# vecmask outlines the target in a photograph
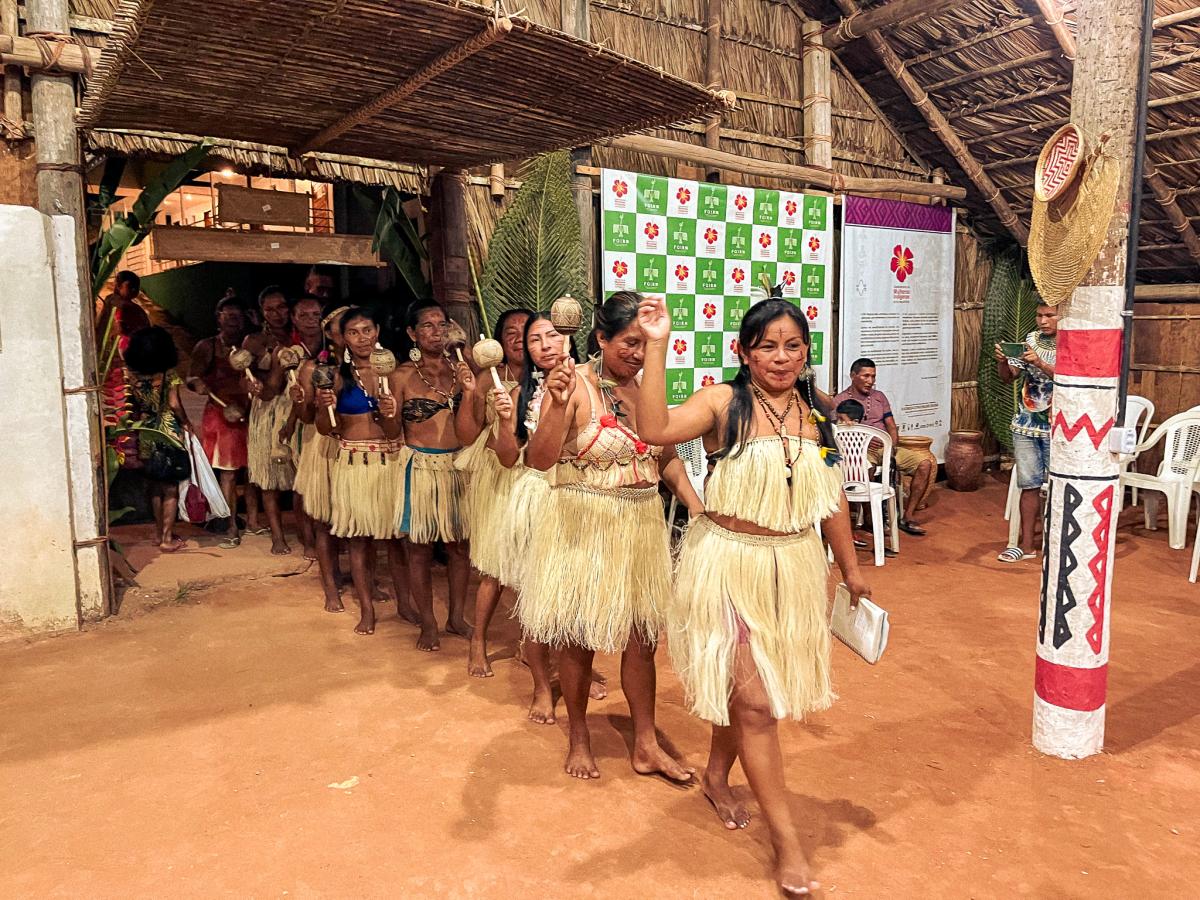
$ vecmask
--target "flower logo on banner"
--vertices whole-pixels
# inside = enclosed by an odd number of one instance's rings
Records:
[[[701,388],[711,386],[715,384],[715,378],[711,375],[704,375],[701,380]]]
[[[810,237],[808,243],[809,249],[814,252],[820,249],[821,244],[820,239],[815,235]]]
[[[798,206],[795,200],[789,199],[785,204],[785,211],[788,216],[795,216],[798,210]]]
[[[716,306],[712,303],[705,303],[702,309],[702,313],[706,318],[711,320],[716,314]]]
[[[623,278],[628,274],[629,268],[625,261],[619,259],[614,262],[612,268],[613,273],[619,278]]]
[[[729,349],[731,353],[736,355],[739,353],[738,342],[736,338],[732,338],[729,344]]]
[[[688,277],[690,273],[689,267],[683,264],[678,264],[675,269],[675,276],[678,281],[685,281]]]
[[[678,337],[673,344],[673,349],[676,354],[681,354],[685,353],[688,347],[687,340]]]
[[[734,202],[736,207],[739,211],[747,209],[748,204],[748,198],[743,194],[740,193],[735,196],[735,200]]]
[[[914,271],[913,253],[910,249],[899,244],[894,247],[890,267],[899,282],[903,283]]]
[[[791,270],[785,270],[782,275],[782,283],[786,286],[791,286],[795,284],[796,278],[795,272]]]
[[[732,280],[737,284],[741,284],[745,278],[745,273],[743,269],[739,268],[734,268],[731,273]]]
[[[691,192],[686,186],[682,186],[677,190],[676,197],[680,204],[687,204],[691,198]]]
[[[653,240],[657,238],[660,232],[659,226],[653,222],[647,222],[644,229],[644,234],[649,240]]]
[[[628,193],[629,189],[627,182],[621,179],[616,179],[612,185],[612,190],[616,197],[621,198],[625,197]]]
[[[818,315],[818,311],[817,307],[809,305],[806,310],[806,314],[807,318],[811,321],[815,321]]]
[[[719,234],[715,228],[708,227],[704,233],[704,239],[710,246],[716,243],[719,237]]]
[[[764,232],[759,235],[758,241],[760,245],[764,250],[769,248],[772,243],[772,239],[770,233]]]

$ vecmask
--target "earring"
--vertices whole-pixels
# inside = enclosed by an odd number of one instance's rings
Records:
[[[352,361],[351,353],[348,347],[344,351],[343,358],[344,362],[348,364]]]
[[[419,348],[415,347],[410,349],[408,356],[413,363],[419,363],[422,358],[422,354]]]
[[[805,367],[800,374],[798,380],[805,382],[811,382],[815,375],[815,372],[811,366],[806,363]]]

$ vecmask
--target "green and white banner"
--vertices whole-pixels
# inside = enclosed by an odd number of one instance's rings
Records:
[[[783,295],[806,313],[812,333],[812,360],[820,386],[829,387],[825,341],[831,321],[832,198],[828,197],[712,184],[605,169],[602,174],[602,268],[604,297],[623,290],[665,296],[673,324],[667,363],[668,402],[676,405],[704,386],[732,378],[739,364],[733,346],[743,317],[751,302],[751,288],[766,278],[770,285],[781,284]]]

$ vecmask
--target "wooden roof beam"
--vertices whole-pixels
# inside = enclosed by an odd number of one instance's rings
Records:
[[[1144,164],[1144,179],[1154,193],[1155,201],[1168,217],[1172,228],[1179,236],[1193,260],[1200,265],[1200,240],[1187,217],[1179,207],[1176,201],[1176,192],[1170,189],[1153,164],[1147,160]]]
[[[47,68],[37,40],[30,38],[0,34],[0,64],[24,67],[36,71]],[[97,48],[89,48],[74,44],[61,44],[61,53],[57,62],[57,69],[62,72],[77,74],[85,73],[99,63],[101,50]]]
[[[1032,25],[1036,20],[1032,17],[1025,17],[974,35],[958,43],[936,48],[912,57],[903,58],[906,67],[911,67],[948,56],[952,56],[978,44],[993,40]],[[861,82],[865,84],[888,77],[888,72],[873,72],[861,78]]]
[[[872,48],[904,92],[929,125],[930,129],[941,141],[995,212],[1006,229],[1024,246],[1028,238],[1028,230],[1017,217],[1000,191],[928,95],[907,71],[888,41],[876,32],[866,36]],[[838,7],[849,16],[859,11],[856,0],[836,0]]]
[[[298,151],[298,155],[319,149],[355,127],[403,101],[428,83],[509,34],[514,26],[512,20],[506,16],[499,16],[492,19],[485,28],[470,38],[454,46],[422,67],[410,77],[343,116],[305,140]]]
[[[1050,29],[1064,55],[1068,61],[1073,61],[1076,56],[1076,45],[1074,37],[1067,28],[1064,21],[1064,10],[1058,0],[1034,0],[1046,26]]]
[[[1198,7],[1155,18],[1153,22],[1154,29],[1164,28],[1190,21],[1195,19],[1200,18],[1200,7]]]
[[[848,15],[824,32],[824,46],[832,51],[852,41],[878,31],[893,28],[916,18],[927,20],[957,6],[966,5],[967,0],[893,0],[887,4],[875,7],[866,12],[858,11]]]

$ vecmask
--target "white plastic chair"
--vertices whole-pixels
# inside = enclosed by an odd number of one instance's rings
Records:
[[[697,438],[675,446],[676,452],[685,469],[686,476],[703,503],[704,497],[704,484],[706,475],[707,463],[702,438]],[[675,517],[678,505],[678,499],[672,495],[668,513],[668,522],[674,530],[675,526]]]
[[[1010,477],[1004,517],[1009,523],[1008,547],[1014,547],[1019,546],[1021,529],[1020,497],[1022,491],[1018,488],[1017,472],[1015,466],[1010,473]],[[1047,486],[1044,482],[1040,490],[1043,499],[1047,490]]]
[[[849,503],[868,505],[871,511],[875,566],[883,566],[885,557],[884,551],[883,506],[887,501],[890,517],[890,531],[893,550],[899,550],[898,506],[895,491],[891,486],[892,444],[890,436],[884,431],[865,425],[837,425],[834,430],[835,439],[839,450],[844,477],[843,489]],[[875,440],[883,446],[879,482],[870,478],[872,465],[868,455],[868,449]]]
[[[1137,444],[1145,443],[1155,409],[1155,405],[1151,400],[1137,395],[1128,395],[1126,401],[1126,408],[1122,427],[1137,429]],[[1122,475],[1126,472],[1131,464],[1135,461],[1135,456],[1121,459],[1120,470]],[[1135,485],[1130,487],[1132,505],[1138,505],[1138,489]],[[1121,491],[1121,501],[1124,497],[1124,487]]]
[[[1198,570],[1200,570],[1200,516],[1198,516],[1197,525],[1194,541],[1193,555],[1192,556],[1189,577],[1191,583],[1197,583]]]
[[[1186,528],[1192,492],[1200,490],[1200,410],[1190,410],[1171,417],[1156,428],[1148,440],[1138,445],[1129,461],[1133,462],[1143,453],[1162,442],[1164,455],[1156,473],[1148,474],[1131,471],[1124,471],[1120,478],[1121,490],[1128,486],[1148,492],[1144,498],[1145,526],[1148,530],[1157,530],[1157,494],[1163,494],[1167,501],[1169,546],[1173,549],[1184,549],[1186,541]]]

